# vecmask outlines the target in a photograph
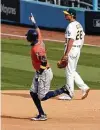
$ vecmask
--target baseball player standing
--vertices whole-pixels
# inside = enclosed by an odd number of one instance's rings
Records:
[[[68,62],[68,64],[65,69],[66,77],[66,86],[70,92],[71,96],[73,97],[74,95],[74,80],[76,84],[82,91],[82,99],[86,98],[90,89],[84,82],[80,76],[76,71],[78,61],[80,56],[80,52],[84,42],[84,39],[85,33],[84,33],[82,25],[78,22],[76,20],[76,11],[74,9],[71,9],[63,11],[66,21],[67,19],[70,22],[66,29],[65,36],[65,47],[64,54],[62,58],[64,60],[66,59]],[[59,99],[69,99],[67,100],[73,99],[71,98],[67,95],[65,94],[64,96],[60,96]]]
[[[54,97],[63,93],[65,93],[69,95],[70,97],[69,92],[65,86],[64,86],[61,88],[54,91],[49,91],[50,87],[50,84],[53,77],[53,74],[49,64],[47,60],[45,48],[42,38],[40,30],[38,27],[32,14],[31,15],[30,17],[29,17],[33,24],[33,29],[29,29],[26,35],[26,37],[27,41],[31,43],[31,56],[32,64],[35,70],[36,70],[35,75],[33,79],[32,85],[30,90],[30,94],[38,110],[39,113],[40,114],[35,117],[31,118],[33,120],[38,121],[42,121],[47,120],[47,115],[45,114],[41,105],[41,101],[44,101],[52,97]]]

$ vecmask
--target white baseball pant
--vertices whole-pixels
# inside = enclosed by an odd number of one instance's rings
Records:
[[[80,51],[81,47],[79,46],[74,46],[74,44],[70,51],[68,57],[68,65],[65,70],[66,78],[66,85],[70,92],[72,97],[74,96],[74,80],[76,84],[82,91],[89,89],[87,88],[89,88],[84,82],[80,76],[76,71],[77,65],[80,55]]]

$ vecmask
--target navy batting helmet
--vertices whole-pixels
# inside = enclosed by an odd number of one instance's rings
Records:
[[[26,35],[27,37],[26,36],[27,41],[36,43],[38,39],[38,31],[37,33],[36,29],[29,29]]]

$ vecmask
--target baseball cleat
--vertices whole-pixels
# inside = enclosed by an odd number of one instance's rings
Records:
[[[65,93],[71,98],[73,97],[71,96],[69,91],[67,87],[65,86],[62,87],[62,88],[64,92]]]
[[[83,95],[81,99],[85,99],[87,97],[90,90],[90,88],[88,89],[87,90],[83,92]]]
[[[38,115],[35,117],[31,118],[31,120],[38,121],[43,121],[47,120],[47,115],[45,114],[43,115]]]
[[[72,100],[71,96],[70,98],[66,93],[66,95],[60,96],[57,98],[60,100]]]

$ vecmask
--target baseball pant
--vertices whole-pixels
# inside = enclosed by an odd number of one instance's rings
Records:
[[[80,55],[80,47],[75,47],[73,46],[68,56],[68,65],[65,70],[66,76],[66,86],[69,90],[71,94],[72,98],[74,95],[74,81],[78,87],[83,91],[89,88],[84,82],[80,76],[76,71],[77,65]]]
[[[46,68],[40,76],[36,71],[34,78],[33,76],[33,79],[30,91],[31,91],[38,94],[38,97],[40,100],[44,98],[47,93],[49,92],[51,81],[53,77],[53,74],[51,68],[47,69]],[[39,77],[39,78],[38,82],[37,79],[36,81],[37,77]]]

